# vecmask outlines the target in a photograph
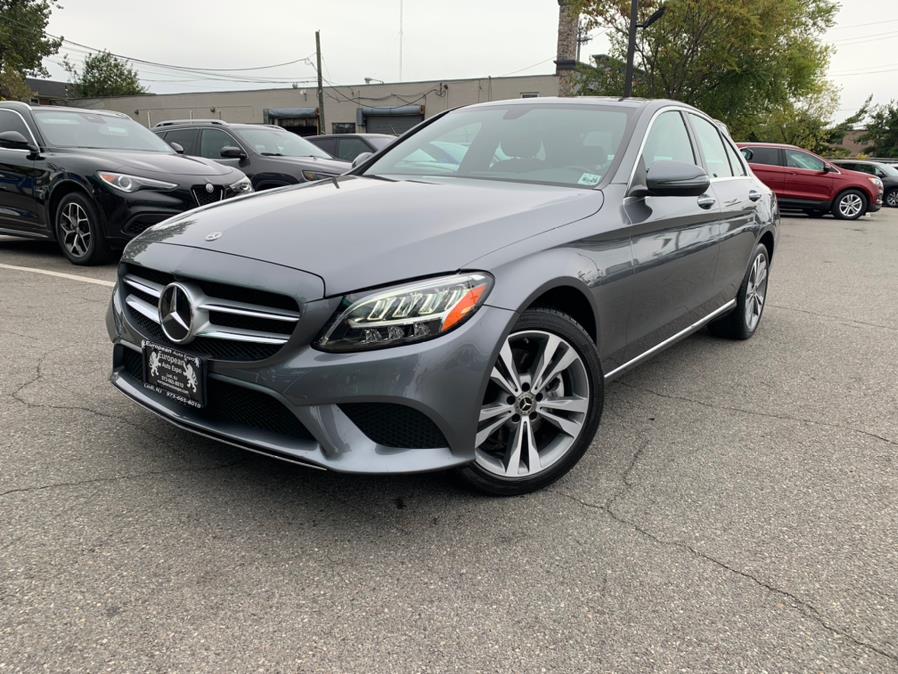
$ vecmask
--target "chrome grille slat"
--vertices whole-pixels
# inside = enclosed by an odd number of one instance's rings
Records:
[[[203,281],[184,280],[177,278],[178,282],[189,285],[193,294],[195,317],[194,339],[201,341],[205,340],[228,341],[244,344],[260,344],[270,348],[286,344],[301,316],[298,311],[213,296],[203,291]],[[158,302],[166,288],[165,275],[148,269],[147,274],[153,276],[153,280],[141,276],[139,269],[132,265],[121,277],[125,294],[124,302],[132,311],[160,326]],[[209,287],[213,290],[225,287],[218,283],[209,282]],[[261,322],[256,326],[252,325],[254,320]],[[227,321],[225,325],[227,315],[234,318]]]

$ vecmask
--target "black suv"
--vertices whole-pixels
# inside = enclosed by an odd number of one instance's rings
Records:
[[[112,250],[123,247],[125,242],[150,226],[181,212],[253,190],[248,178],[238,170],[200,159],[180,156],[148,130],[121,113],[52,106],[32,106],[14,101],[0,103],[0,233],[56,240],[69,260],[76,264],[95,264],[104,261]]]
[[[882,181],[884,190],[883,201],[886,206],[893,207],[898,207],[898,166],[886,163],[866,160],[847,159],[843,160],[839,159],[832,162],[837,165],[849,170],[865,173],[879,177]]]
[[[176,149],[186,154],[207,158],[242,170],[250,179],[256,191],[341,175],[352,167],[349,163],[334,160],[331,156],[303,138],[280,127],[271,125],[230,123],[213,120],[176,120],[160,122],[153,127],[153,131]]]
[[[385,148],[395,141],[398,137],[386,134],[321,134],[323,135],[310,136],[306,139],[334,157],[345,161],[352,162],[362,153],[375,153]]]

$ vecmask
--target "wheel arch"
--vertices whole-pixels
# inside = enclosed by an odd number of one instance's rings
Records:
[[[566,314],[576,321],[590,336],[593,342],[597,342],[598,330],[595,309],[586,291],[571,283],[565,283],[563,279],[558,280],[563,282],[539,290],[533,293],[521,310],[536,308],[551,308]]]
[[[759,239],[759,243],[763,244],[767,250],[769,260],[772,261],[775,245],[775,238],[772,231],[766,230]]]

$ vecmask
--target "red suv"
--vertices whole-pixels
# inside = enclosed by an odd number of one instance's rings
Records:
[[[818,217],[829,211],[837,218],[851,220],[857,219],[866,213],[878,211],[882,207],[883,185],[880,179],[866,174],[841,168],[808,151],[791,145],[763,143],[737,143],[756,176],[774,191],[783,210],[800,210],[814,217]]]

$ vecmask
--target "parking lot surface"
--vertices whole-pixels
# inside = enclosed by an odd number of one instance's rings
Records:
[[[0,238],[0,670],[365,671],[898,671],[898,210],[885,210],[856,222],[785,217],[773,263],[765,318],[753,340],[739,344],[699,333],[609,386],[601,431],[582,463],[568,476],[543,492],[511,499],[485,498],[461,489],[446,475],[362,478],[308,470],[236,450],[173,428],[117,394],[107,381],[112,356],[103,321],[107,301],[111,285],[115,267],[71,267],[51,245]],[[37,269],[74,276],[53,276],[9,267]]]

